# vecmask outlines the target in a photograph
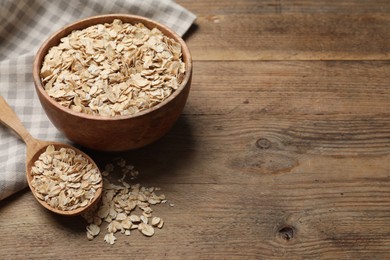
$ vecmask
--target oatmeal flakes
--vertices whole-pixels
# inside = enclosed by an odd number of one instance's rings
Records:
[[[153,217],[151,222],[152,226],[157,226],[160,222],[162,220],[158,217]]]
[[[152,206],[161,203],[165,198],[164,194],[158,195],[155,192],[161,189],[154,187],[145,187],[138,184],[129,183],[125,181],[126,177],[133,181],[134,176],[138,175],[138,171],[131,165],[127,164],[123,158],[116,158],[113,163],[106,165],[105,170],[108,173],[114,173],[116,168],[119,167],[119,173],[123,174],[122,178],[118,180],[119,184],[112,183],[110,179],[104,177],[103,193],[101,203],[95,210],[87,212],[83,216],[89,224],[87,227],[87,238],[91,240],[100,233],[103,222],[107,223],[106,233],[103,240],[110,244],[114,244],[116,239],[114,235],[117,231],[127,236],[130,235],[130,230],[138,229],[144,235],[149,237],[154,235],[155,231],[153,227],[162,228],[164,221],[159,217],[152,216],[153,211]],[[142,214],[134,213],[139,210]]]
[[[109,233],[105,235],[104,240],[106,242],[109,244],[111,244],[111,245],[115,243],[116,238],[113,233]]]
[[[153,236],[154,234],[154,228],[150,225],[142,222],[142,223],[139,224],[138,228],[141,232],[143,234],[146,236]]]
[[[40,74],[45,89],[48,94],[63,106],[67,107],[78,113],[96,114],[103,116],[131,115],[157,105],[169,97],[179,86],[184,78],[185,70],[185,65],[182,59],[181,44],[166,36],[158,28],[148,29],[142,24],[129,24],[117,19],[110,23],[94,25],[82,30],[76,30],[67,36],[62,38],[60,44],[51,48],[44,59]]]
[[[93,199],[97,190],[101,188],[102,180],[99,170],[86,158],[80,154],[76,154],[75,150],[68,148],[60,148],[57,151],[53,145],[49,145],[34,164],[31,171],[32,178],[31,185],[34,190],[36,195],[40,200],[44,201],[52,207],[61,210],[67,211],[79,208],[86,207]]]

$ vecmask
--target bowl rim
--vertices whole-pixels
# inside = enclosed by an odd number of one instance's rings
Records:
[[[141,117],[154,111],[155,111],[169,103],[179,95],[189,85],[192,74],[192,57],[188,47],[184,40],[175,32],[167,26],[149,18],[137,15],[116,13],[114,14],[107,14],[91,16],[66,25],[56,31],[43,42],[34,57],[33,64],[33,79],[36,90],[54,107],[74,116],[90,120],[103,121],[115,121],[124,120]],[[100,24],[99,19],[103,19],[101,18],[111,20],[123,18],[133,20],[132,24],[137,23],[143,23],[147,28],[151,29],[154,28],[146,25],[144,23],[150,24],[162,31],[162,33],[180,43],[182,50],[182,55],[183,61],[186,67],[186,71],[182,82],[176,90],[166,99],[160,103],[152,107],[137,113],[130,115],[126,115],[106,116],[76,112],[67,107],[61,105],[51,97],[48,95],[43,86],[40,75],[40,70],[44,59],[49,49],[56,45],[48,46],[49,43],[60,35],[67,31],[68,31],[63,37],[68,35],[75,30],[81,30],[93,25]],[[84,23],[90,24],[89,25],[75,29],[70,29]],[[167,32],[172,35],[167,35]],[[123,21],[125,23],[129,22]]]

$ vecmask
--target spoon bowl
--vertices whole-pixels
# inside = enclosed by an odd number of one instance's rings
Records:
[[[80,150],[70,145],[64,143],[43,141],[33,138],[29,132],[25,128],[15,113],[2,96],[0,96],[0,122],[15,132],[25,143],[27,147],[26,160],[26,172],[28,184],[35,198],[42,206],[51,211],[60,215],[73,216],[78,215],[86,211],[95,205],[101,198],[103,182],[101,180],[99,187],[96,191],[92,200],[84,207],[77,208],[72,210],[61,210],[51,206],[44,201],[38,198],[37,193],[31,183],[33,179],[32,171],[35,161],[37,161],[40,155],[45,152],[46,148],[50,145],[54,146],[56,150],[63,148],[68,148],[73,150],[88,160],[99,172],[101,174],[95,162],[86,154]]]

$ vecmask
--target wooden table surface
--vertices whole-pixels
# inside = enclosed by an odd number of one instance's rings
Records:
[[[120,154],[90,153],[102,164],[119,155],[137,167],[140,172],[139,182],[148,186],[158,186],[174,206],[156,204],[154,212],[165,220],[165,226],[150,238],[134,231],[130,237],[119,234],[116,244],[111,246],[105,243],[102,234],[92,241],[88,241],[85,234],[85,221],[79,217],[71,218],[55,216],[39,206],[27,189],[0,202],[0,259],[50,258],[55,259],[93,258],[98,259],[282,259],[286,258],[319,259],[390,259],[390,1],[384,0],[313,1],[309,0],[178,0],[177,2],[197,15],[198,19],[185,38],[193,55],[194,65],[192,89],[184,112],[169,134],[156,143],[142,149]]]

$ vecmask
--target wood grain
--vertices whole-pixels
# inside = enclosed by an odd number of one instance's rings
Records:
[[[189,97],[184,112],[169,133],[157,142],[138,150],[122,153],[102,153],[86,150],[102,166],[114,157],[122,156],[140,170],[139,180],[143,185],[158,186],[174,206],[162,205],[154,207],[154,213],[165,220],[165,226],[149,239],[135,231],[128,237],[119,235],[115,246],[109,246],[102,241],[102,234],[92,241],[86,241],[85,224],[81,218],[66,218],[53,215],[38,206],[31,194],[25,191],[0,202],[0,221],[1,233],[0,254],[4,259],[45,258],[67,259],[71,258],[164,259],[389,259],[390,255],[390,99],[389,23],[390,2],[378,0],[373,1],[245,0],[240,1],[190,0],[176,1],[198,15],[197,23],[186,36],[194,61],[193,80]]]
[[[352,114],[356,115],[371,114],[388,114],[390,110],[390,95],[388,88],[390,73],[390,61],[384,61],[264,61],[260,62],[250,61],[245,62],[239,61],[226,62],[226,61],[211,62],[201,62],[194,63],[194,79],[189,101],[185,109],[186,114],[236,115],[233,118],[245,116],[257,117],[261,115],[309,115]]]
[[[177,0],[177,2],[196,14],[219,14],[223,13],[228,14],[248,14],[279,13],[297,14],[306,13],[317,13],[354,14],[365,14],[369,13],[374,14],[387,14],[390,10],[390,5],[388,1],[384,0],[377,0],[369,2],[360,0],[346,0],[342,1],[332,0],[318,0],[320,1],[302,0],[287,1],[277,0],[264,0],[260,1],[256,0],[246,0],[242,1],[226,0],[222,1],[216,0],[202,0],[198,1],[184,0]]]
[[[216,1],[206,4],[201,1],[195,1],[198,3],[187,3],[189,9],[199,14],[196,23],[195,33],[188,37],[188,44],[195,60],[336,60],[389,60],[390,47],[388,43],[390,18],[386,10],[390,10],[390,1],[375,1],[376,3],[364,1],[240,1],[229,0],[231,1]]]

